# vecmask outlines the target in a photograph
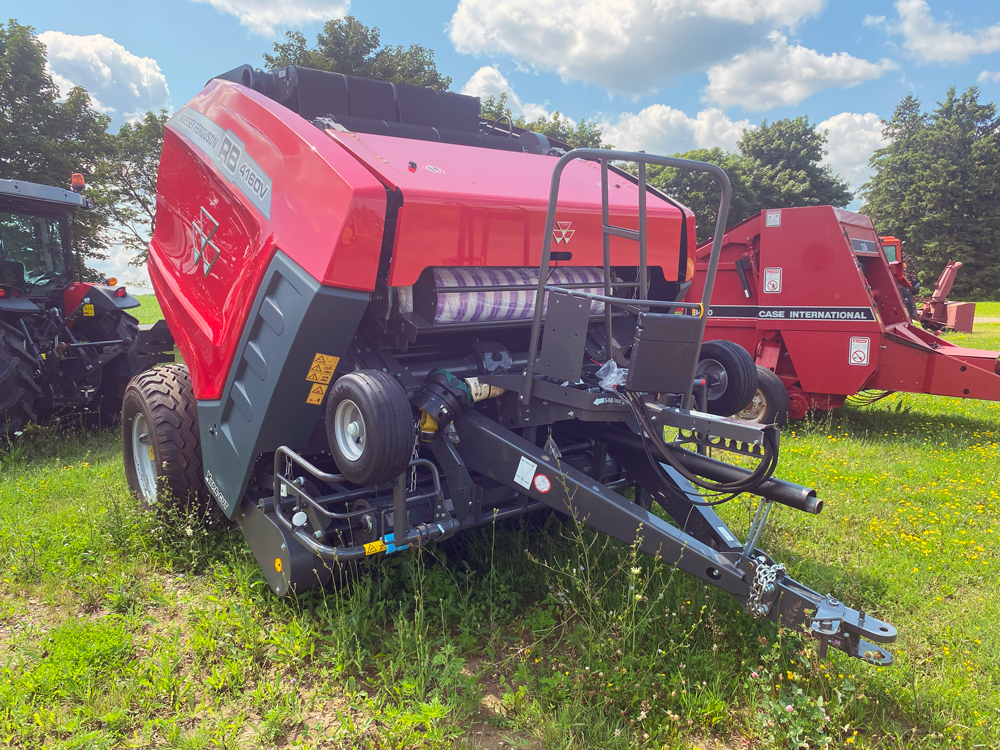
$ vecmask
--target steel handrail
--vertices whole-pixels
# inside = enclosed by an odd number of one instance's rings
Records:
[[[633,304],[647,302],[647,295],[646,164],[712,174],[720,186],[721,195],[712,249],[701,301],[702,313],[699,317],[698,350],[699,355],[706,323],[706,312],[709,308],[724,235],[732,191],[729,179],[724,170],[714,164],[678,158],[652,155],[641,152],[629,152],[587,148],[570,150],[557,161],[552,174],[532,326],[525,372],[525,381],[519,398],[524,404],[530,401],[534,374],[533,370],[538,350],[546,288],[553,289],[547,283],[548,269],[562,172],[570,161],[577,159],[600,162],[602,193],[602,229],[605,297],[611,298],[610,236],[622,236],[639,241],[640,289],[641,299],[626,301]],[[609,225],[608,163],[613,162],[632,162],[638,164],[639,212],[639,232]],[[605,304],[605,317],[608,355],[612,336],[610,305]],[[683,402],[687,404],[692,394],[698,359],[696,355],[689,383]],[[673,306],[686,306],[692,303],[677,303]]]

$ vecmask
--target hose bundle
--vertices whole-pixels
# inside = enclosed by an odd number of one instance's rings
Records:
[[[700,498],[705,496],[688,492],[690,502],[694,505],[706,507],[716,506],[728,502],[744,492],[753,492],[771,477],[777,465],[778,448],[770,431],[763,432],[763,455],[756,469],[748,476],[735,481],[727,482],[708,480],[694,474],[682,463],[676,453],[685,449],[665,442],[661,437],[663,428],[653,425],[641,396],[634,392],[622,391],[617,393],[630,408],[636,420],[648,460],[655,470],[662,471],[661,462],[668,464],[683,477],[696,486],[709,491],[710,496],[723,496],[709,501],[690,499],[690,495]],[[654,451],[659,460],[654,459]]]

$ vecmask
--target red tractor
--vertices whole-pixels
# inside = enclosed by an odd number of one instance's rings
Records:
[[[719,227],[724,227],[730,194],[728,177],[716,166],[674,158],[592,149],[571,150],[546,136],[484,119],[474,97],[294,67],[267,73],[244,66],[214,79],[167,123],[158,180],[156,231],[150,246],[149,274],[184,360],[136,376],[125,395],[122,424],[125,466],[131,489],[148,508],[212,497],[224,514],[239,525],[271,589],[281,596],[326,582],[342,566],[366,557],[420,547],[475,526],[548,508],[565,513],[735,596],[752,616],[810,628],[821,644],[880,665],[892,662],[883,646],[897,636],[892,626],[796,582],[757,545],[773,502],[817,514],[822,508],[815,491],[775,479],[780,436],[775,425],[752,425],[690,408],[709,386],[729,409],[743,406],[757,389],[753,360],[730,341],[702,345],[706,304],[679,301],[696,234],[692,212],[646,184],[647,164],[710,173],[721,186]],[[761,497],[760,511],[742,543],[712,509],[745,491]],[[704,456],[707,449],[738,453],[752,470]],[[620,160],[638,164],[636,177],[614,166]],[[710,298],[714,268],[709,268],[705,300]]]
[[[113,420],[119,415],[125,388],[132,377],[144,368],[168,360],[172,345],[164,325],[142,334],[137,320],[126,312],[140,303],[121,286],[80,282],[80,262],[73,252],[71,220],[75,211],[92,209],[92,203],[81,194],[84,187],[82,176],[74,175],[73,191],[21,181],[0,180],[0,438],[10,438],[30,421],[70,409],[88,409]]]

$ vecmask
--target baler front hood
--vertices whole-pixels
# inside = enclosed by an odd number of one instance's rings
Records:
[[[398,214],[389,280],[391,286],[411,286],[427,266],[537,266],[540,261],[551,176],[557,160],[551,157],[361,133],[344,132],[331,129],[325,132],[370,170],[390,191],[400,191],[403,205]],[[603,265],[600,167],[595,163],[578,159],[564,171],[555,234],[555,250],[571,253],[570,265]],[[684,211],[650,191],[647,198],[649,265],[662,267],[668,280],[676,277],[680,252]],[[612,179],[608,206],[612,224],[638,229],[638,187],[625,177]],[[638,244],[616,237],[611,238],[612,265],[638,265]]]

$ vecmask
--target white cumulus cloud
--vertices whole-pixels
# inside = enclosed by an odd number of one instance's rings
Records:
[[[871,177],[871,171],[868,162],[874,151],[884,145],[882,133],[884,126],[879,116],[873,113],[862,114],[843,112],[817,124],[818,131],[828,130],[827,156],[823,159],[823,163],[829,165],[834,173],[839,174],[847,180],[854,192]]]
[[[147,110],[158,110],[168,106],[169,92],[166,80],[154,58],[136,56],[114,40],[102,35],[76,36],[57,31],[46,31],[37,36],[47,47],[47,68],[64,96],[73,85],[83,86],[89,92],[98,110],[125,119],[138,117]]]
[[[763,110],[776,106],[794,105],[827,88],[849,88],[878,77],[897,66],[887,59],[875,63],[840,52],[828,56],[800,45],[790,45],[785,36],[774,32],[771,37],[771,46],[735,56],[731,61],[713,66],[708,71],[709,82],[703,93],[703,98],[725,107],[737,105],[751,111]]]
[[[968,33],[953,31],[950,23],[936,20],[931,14],[929,4],[924,0],[897,0],[895,6],[899,20],[887,25],[887,32],[903,36],[903,46],[921,63],[966,63],[972,55],[1000,51],[1000,23]]]
[[[274,35],[278,27],[293,27],[319,21],[326,21],[343,17],[350,9],[350,0],[191,0],[194,2],[207,3],[219,11],[236,17],[243,26],[258,34],[266,36]]]
[[[983,70],[977,78],[977,83],[1000,83],[1000,71],[995,71]]]
[[[652,92],[673,76],[698,71],[761,43],[775,29],[791,28],[822,9],[825,0],[504,0],[461,0],[449,24],[450,39],[458,51],[473,54],[507,54],[535,68],[557,72],[563,79],[594,82],[616,93],[636,95]]]
[[[693,118],[681,111],[662,104],[656,104],[645,108],[636,113],[627,112],[620,114],[616,120],[602,122],[603,140],[622,150],[644,150],[650,153],[666,155],[698,148],[720,147],[726,150],[733,150],[744,130],[754,128],[747,120],[733,121],[718,109],[710,108],[700,112]]]
[[[496,66],[485,66],[477,70],[463,86],[461,90],[462,94],[479,97],[485,99],[491,96],[499,98],[502,93],[507,93],[507,106],[515,117],[524,116],[529,122],[550,115],[544,104],[523,103],[513,89],[509,82]]]

